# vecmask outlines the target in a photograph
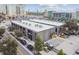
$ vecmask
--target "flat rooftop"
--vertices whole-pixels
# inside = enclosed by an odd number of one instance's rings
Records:
[[[53,26],[51,26],[47,25],[34,22],[26,20],[23,20],[19,21],[12,21],[12,23],[14,23],[18,25],[31,30],[35,32],[38,32],[46,30],[53,28],[55,27]]]
[[[64,24],[64,23],[53,21],[40,19],[30,19],[30,21],[32,21],[45,24],[55,26],[60,26]]]
[[[59,45],[63,42],[65,41],[63,39],[59,39],[55,38],[57,39],[51,39],[45,42],[46,43],[47,43],[52,46],[55,47]]]
[[[65,54],[66,53],[68,55],[74,55],[77,49],[79,49],[79,37],[75,36],[70,36],[69,38],[65,39],[65,41],[55,48],[58,50],[64,49],[63,50]]]

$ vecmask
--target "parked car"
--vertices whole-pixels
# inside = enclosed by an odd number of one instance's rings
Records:
[[[31,51],[33,51],[34,47],[32,45],[28,45],[27,48]]]
[[[15,38],[19,41],[21,42],[19,43],[23,43],[21,44],[25,45],[28,43],[26,41],[19,38]]]
[[[79,54],[79,49],[77,49],[75,53],[78,54]]]
[[[55,47],[50,43],[46,43],[46,45],[48,48],[48,50],[51,50]]]
[[[0,39],[2,39],[2,36],[0,36]]]
[[[20,40],[20,42],[24,45],[26,45],[27,44],[25,40]]]
[[[11,35],[15,37],[15,34],[12,32],[10,32]]]

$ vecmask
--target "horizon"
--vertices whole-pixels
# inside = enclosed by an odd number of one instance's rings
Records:
[[[49,11],[53,11],[64,12],[70,12],[79,10],[79,4],[7,4],[8,8],[9,12],[11,13],[15,13],[16,11],[16,5],[20,5],[21,9],[21,11],[25,11],[34,12],[38,12],[36,11],[40,12],[44,12],[45,10]],[[5,12],[6,11],[5,6],[6,4],[0,4],[0,12]]]

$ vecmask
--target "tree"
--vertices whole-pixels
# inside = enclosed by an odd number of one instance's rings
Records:
[[[5,29],[4,28],[0,28],[0,36],[2,36],[2,35],[5,31]]]
[[[68,22],[67,20],[63,26],[61,26],[60,31],[61,33],[68,34],[72,33],[76,34],[74,33],[78,31],[78,26],[76,21],[74,20],[68,20]]]
[[[13,27],[8,27],[9,29],[9,31],[12,31],[16,29]]]
[[[0,44],[0,48],[1,52],[5,55],[16,55],[17,53],[17,45],[14,40],[11,39],[13,38],[8,38]]]
[[[38,54],[40,50],[41,51],[42,51],[44,47],[44,41],[39,37],[37,37],[35,41],[35,48],[37,52]]]
[[[60,55],[64,55],[64,53],[62,49],[56,54]]]
[[[18,30],[14,30],[16,36],[18,37],[22,37],[23,35],[23,33],[22,32]]]

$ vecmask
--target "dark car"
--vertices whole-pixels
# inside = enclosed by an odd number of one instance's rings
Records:
[[[18,40],[24,45],[26,45],[27,44],[25,40]]]
[[[2,36],[0,36],[0,39],[2,39]]]
[[[77,49],[75,53],[78,54],[79,54],[79,49]]]
[[[26,41],[19,38],[15,38],[19,41],[21,42],[19,43],[23,43],[21,44],[25,45],[28,43]]]
[[[11,32],[10,34],[15,37],[15,34]]]
[[[34,49],[32,45],[28,45],[27,47],[30,51],[34,51],[32,50]]]

